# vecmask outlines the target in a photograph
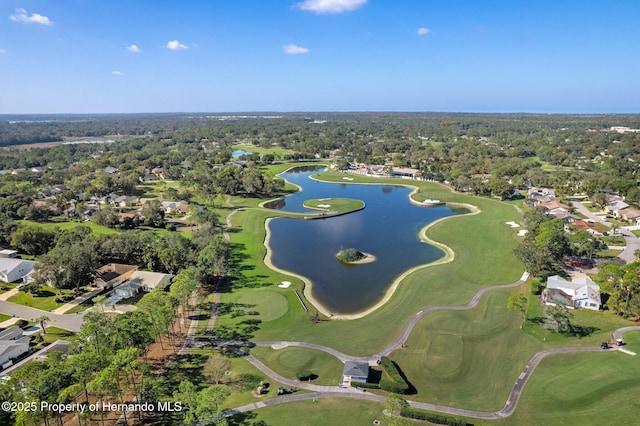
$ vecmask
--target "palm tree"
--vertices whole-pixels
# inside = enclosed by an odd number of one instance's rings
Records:
[[[51,319],[49,317],[45,315],[40,315],[42,316],[37,317],[34,321],[39,324],[42,330],[43,334],[47,334],[46,333],[45,323]]]

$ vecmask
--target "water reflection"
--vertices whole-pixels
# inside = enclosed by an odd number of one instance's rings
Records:
[[[305,170],[295,169],[282,174],[285,179],[302,187],[302,191],[287,197],[280,210],[301,212],[308,211],[302,205],[305,199],[343,197],[363,200],[367,207],[363,210],[342,216],[317,220],[307,220],[279,218],[270,222],[272,259],[275,266],[305,276],[313,282],[313,296],[334,313],[352,313],[361,311],[373,305],[381,298],[397,276],[415,266],[432,262],[445,255],[440,249],[420,241],[417,234],[424,226],[440,218],[455,214],[447,207],[424,208],[410,204],[408,196],[412,189],[406,187],[383,185],[331,184],[308,179],[311,175],[320,171],[314,166]],[[350,247],[375,255],[378,259],[374,263],[358,265],[344,265],[334,257],[340,249]]]

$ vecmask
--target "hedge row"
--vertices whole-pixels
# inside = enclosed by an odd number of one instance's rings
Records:
[[[351,381],[351,387],[361,388],[374,389],[378,389],[381,387],[376,383],[367,383]]]
[[[402,417],[404,417],[419,420],[424,420],[434,424],[440,425],[459,426],[472,426],[465,421],[461,419],[449,417],[442,415],[437,414],[429,413],[411,408],[407,407],[402,409],[400,413]]]
[[[382,368],[386,374],[383,374],[380,383],[380,388],[391,393],[403,394],[407,393],[409,389],[409,385],[402,377],[395,364],[388,357],[384,356],[380,359]]]

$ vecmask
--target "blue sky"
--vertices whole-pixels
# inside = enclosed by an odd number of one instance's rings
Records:
[[[640,1],[562,0],[220,0],[201,1],[129,0],[0,0],[0,113],[202,112],[257,111],[429,111],[589,113],[608,112],[640,112]]]

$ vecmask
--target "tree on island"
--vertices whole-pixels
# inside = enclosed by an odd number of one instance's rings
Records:
[[[366,255],[354,248],[348,248],[346,249],[340,250],[336,256],[339,261],[344,262],[355,262],[364,259]]]

